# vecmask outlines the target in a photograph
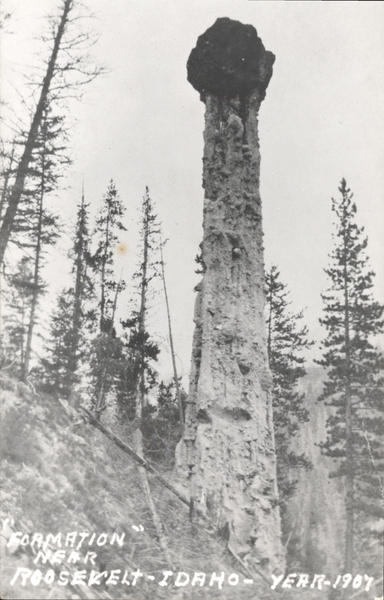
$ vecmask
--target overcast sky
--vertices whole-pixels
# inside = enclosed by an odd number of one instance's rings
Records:
[[[328,286],[324,271],[332,245],[331,196],[337,196],[341,177],[345,177],[356,198],[359,224],[366,226],[371,264],[377,274],[375,296],[384,302],[384,185],[384,2],[298,2],[241,0],[85,0],[97,17],[93,27],[101,34],[94,53],[110,72],[89,85],[82,102],[72,105],[72,117],[78,121],[72,131],[73,165],[65,183],[72,188],[61,193],[55,205],[67,225],[73,223],[84,174],[86,198],[95,210],[112,177],[127,209],[126,220],[127,232],[122,239],[130,249],[118,261],[128,279],[136,263],[138,205],[148,184],[168,241],[165,252],[168,286],[180,372],[188,374],[193,330],[193,288],[197,281],[194,259],[202,236],[202,210],[203,206],[202,171],[204,106],[186,78],[186,61],[199,36],[220,17],[226,16],[255,26],[264,46],[276,55],[273,75],[259,115],[261,175],[266,267],[276,263],[291,292],[293,311],[306,308],[305,318],[314,339],[323,337],[318,321],[322,307],[320,292]],[[2,9],[12,11],[11,35],[3,34],[2,49],[3,100],[13,99],[7,80],[18,86],[20,74],[39,61],[34,40],[43,27],[42,15],[58,6],[56,0],[4,0]],[[47,275],[59,287],[64,279],[67,234],[52,259]],[[162,299],[154,302],[151,318],[152,328],[166,339],[165,314]],[[164,354],[162,370],[170,372],[169,354]],[[121,316],[127,317],[124,306],[120,306]]]

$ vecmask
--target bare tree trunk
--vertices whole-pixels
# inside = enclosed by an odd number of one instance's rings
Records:
[[[145,323],[147,308],[147,297],[148,283],[147,279],[148,263],[149,228],[148,217],[148,212],[146,208],[144,220],[144,236],[143,261],[142,270],[141,293],[141,299],[139,317],[139,335],[143,337],[145,333]],[[136,415],[140,420],[142,417],[142,409],[146,406],[145,389],[144,351],[144,347],[140,349],[140,366],[139,385],[137,397]]]
[[[273,311],[272,307],[273,297],[272,284],[271,284],[269,292],[269,297],[266,299],[269,303],[269,313],[268,317],[267,334],[267,353],[269,362],[270,364],[271,356],[272,333],[272,315]],[[272,268],[271,270],[271,282],[272,280]]]
[[[103,334],[106,318],[105,313],[105,306],[106,302],[105,295],[105,284],[106,274],[105,276],[107,257],[107,253],[109,246],[109,231],[110,213],[108,211],[106,225],[105,249],[103,258],[101,274],[101,292],[100,315],[100,330]]]
[[[25,356],[22,368],[22,381],[26,381],[28,374],[32,348],[33,328],[34,330],[36,311],[39,293],[39,278],[40,268],[41,246],[42,231],[43,211],[43,206],[45,191],[45,145],[43,145],[42,152],[42,163],[41,184],[39,201],[36,245],[34,265],[34,269],[33,290],[31,302],[31,309],[28,326],[27,340],[26,343]]]
[[[141,297],[138,324],[138,328],[139,338],[144,340],[145,328],[145,321],[147,306],[147,295],[148,283],[147,279],[148,261],[149,228],[148,217],[148,205],[146,205],[144,213],[143,230],[144,235],[143,244],[143,258],[140,297]],[[142,434],[141,429],[143,409],[146,402],[145,393],[145,380],[144,357],[144,348],[142,347],[138,350],[139,372],[136,390],[136,402],[135,415],[136,425],[133,436],[136,450],[139,454],[143,454],[142,441]]]
[[[168,565],[172,566],[172,560],[168,546],[167,540],[163,529],[163,525],[160,518],[154,501],[152,495],[145,467],[143,466],[139,466],[138,469],[141,477],[141,481],[143,486],[148,505],[151,513],[152,521],[154,525],[160,546],[163,552]]]
[[[169,304],[166,284],[165,277],[165,273],[163,255],[163,246],[161,242],[160,243],[161,261],[162,277],[165,299],[167,312],[169,337],[171,353],[173,369],[178,404],[179,412],[179,418],[183,433],[184,427],[184,417],[182,404],[180,387],[179,382],[176,364],[175,354],[173,340],[171,324],[171,320]]]
[[[190,501],[181,493],[166,479],[156,471],[154,467],[144,458],[137,453],[134,449],[129,446],[124,442],[109,429],[102,424],[95,416],[84,407],[80,408],[87,416],[87,422],[100,431],[113,442],[119,448],[126,454],[130,456],[137,463],[145,468],[150,473],[154,475],[159,482],[176,496],[182,502],[187,506],[190,507]]]
[[[53,77],[56,63],[61,41],[68,21],[68,16],[73,4],[73,0],[65,0],[62,14],[55,39],[53,48],[46,73],[43,82],[40,96],[28,135],[23,154],[21,158],[17,169],[15,182],[10,195],[9,201],[0,232],[0,266],[3,262],[6,249],[13,226],[18,207],[24,188],[25,179],[28,167],[32,157],[32,153],[41,124],[44,110],[47,100],[51,82]]]
[[[78,246],[76,249],[76,254],[75,265],[76,273],[74,293],[74,303],[72,321],[71,357],[70,368],[69,400],[73,396],[75,380],[75,376],[78,366],[78,354],[80,339],[80,332],[82,317],[82,304],[84,289],[84,280],[86,269],[84,264],[85,258],[85,252],[84,227],[84,182],[83,184],[81,206],[81,214],[79,223],[77,225],[78,237]]]
[[[144,341],[145,327],[145,321],[147,309],[147,298],[148,282],[147,275],[148,271],[149,237],[150,233],[149,212],[148,202],[145,206],[143,226],[144,239],[143,240],[143,257],[141,287],[141,295],[138,331]],[[140,368],[136,397],[136,426],[133,437],[136,451],[139,456],[144,459],[143,444],[143,437],[141,429],[143,410],[147,405],[147,400],[145,394],[144,348],[142,347],[139,352]],[[139,466],[138,468],[142,484],[150,511],[160,546],[168,564],[172,565],[172,561],[169,550],[167,541],[163,531],[163,526],[151,493],[146,471],[145,466]]]
[[[21,317],[21,329],[22,333],[21,337],[20,358],[20,365],[22,371],[24,363],[25,357],[25,350],[24,345],[25,335],[25,325],[26,307],[23,299],[23,303]]]
[[[84,282],[84,240],[83,235],[84,217],[84,213],[82,212],[81,220],[78,226],[79,228],[79,249],[76,258],[76,276],[74,294],[73,325],[73,335],[71,349],[74,363],[76,362],[76,358],[79,342],[79,334],[81,318],[81,310]],[[83,185],[81,205],[81,210],[84,211],[84,187]]]

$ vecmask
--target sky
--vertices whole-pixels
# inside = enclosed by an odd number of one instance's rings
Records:
[[[127,253],[117,256],[117,273],[122,269],[128,282],[137,264],[138,222],[140,201],[148,185],[165,237],[169,239],[165,249],[166,275],[179,371],[185,382],[189,371],[193,328],[194,287],[198,281],[194,259],[202,236],[203,200],[202,173],[204,105],[186,78],[186,61],[199,36],[220,17],[226,16],[254,26],[266,47],[276,55],[272,78],[259,114],[261,165],[261,188],[266,268],[275,263],[289,289],[294,313],[303,309],[312,339],[319,340],[325,336],[318,322],[322,308],[320,293],[329,285],[323,270],[329,263],[328,255],[333,247],[331,197],[337,197],[341,178],[345,178],[357,204],[359,225],[363,225],[369,238],[368,253],[376,276],[375,299],[384,302],[384,169],[384,2],[298,2],[241,0],[84,0],[96,15],[92,26],[101,36],[91,52],[108,71],[86,87],[82,101],[70,103],[72,165],[57,197],[51,203],[66,225],[65,234],[49,261],[45,276],[57,291],[68,279],[70,266],[66,256],[84,177],[85,195],[94,215],[110,180],[114,180],[126,209],[126,231],[120,240],[127,246]],[[2,98],[10,106],[19,107],[15,89],[22,92],[23,78],[33,66],[41,64],[40,46],[36,39],[44,26],[43,16],[57,7],[57,0],[3,0],[3,9],[12,15],[1,43]],[[164,301],[158,294],[152,303],[150,325],[159,336],[163,351],[161,373],[171,374]],[[128,296],[120,298],[119,317],[128,317]],[[3,125],[2,134],[6,139],[9,130]]]

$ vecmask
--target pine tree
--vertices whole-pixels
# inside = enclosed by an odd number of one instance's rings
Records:
[[[122,420],[126,422],[132,422],[135,418],[137,411],[138,397],[143,396],[145,401],[150,390],[156,386],[157,382],[157,372],[154,365],[157,361],[160,350],[157,343],[153,341],[148,331],[140,332],[138,326],[139,324],[137,314],[130,318],[121,322],[122,326],[125,331],[122,341],[123,343],[123,355],[120,366],[118,378],[117,393],[117,403]],[[146,402],[144,409],[144,414],[149,407]]]
[[[34,291],[34,278],[31,266],[31,260],[28,256],[24,256],[18,263],[16,271],[9,278],[7,289],[2,292],[4,311],[2,329],[2,359],[3,367],[11,368],[16,377],[20,377],[25,359],[25,354],[28,326],[28,321],[30,313],[31,301]]]
[[[27,233],[28,239],[25,244],[33,253],[34,288],[32,296],[24,361],[22,369],[22,379],[27,380],[32,350],[32,342],[37,313],[39,299],[45,288],[41,275],[44,253],[47,247],[55,244],[59,236],[59,219],[46,209],[46,198],[56,190],[62,166],[69,161],[62,154],[64,147],[58,144],[58,140],[62,135],[62,120],[51,115],[49,109],[44,110],[41,128],[37,137],[29,171],[30,186],[28,202],[23,203],[15,221],[14,234],[21,228]]]
[[[152,433],[154,429],[150,415],[156,410],[149,402],[148,393],[155,386],[157,374],[151,363],[157,359],[159,348],[151,339],[147,326],[149,307],[150,282],[158,275],[157,267],[160,263],[156,258],[156,250],[160,250],[157,236],[161,233],[148,188],[147,188],[142,204],[141,232],[142,246],[142,259],[139,271],[133,276],[139,280],[138,291],[140,299],[139,308],[125,324],[130,330],[128,337],[128,345],[131,351],[128,355],[128,367],[134,377],[129,383],[128,394],[120,386],[120,393],[117,397],[120,406],[123,410],[132,409],[132,399],[134,403],[133,440],[135,450],[138,455],[143,457],[148,449],[145,441],[154,439]],[[157,538],[167,563],[172,565],[172,558],[168,546],[168,540],[153,497],[145,468],[141,464],[138,468],[142,488],[147,505],[150,511]],[[134,390],[133,395],[129,394],[129,390]]]
[[[298,380],[306,374],[303,352],[312,345],[308,338],[308,330],[306,326],[301,326],[303,311],[296,314],[290,313],[287,287],[280,279],[280,274],[276,266],[272,266],[265,279],[266,283],[267,343],[269,363],[272,374],[272,394],[274,429],[277,464],[277,479],[283,525],[283,536],[287,534],[285,523],[285,512],[287,503],[295,491],[297,482],[292,475],[292,470],[299,468],[310,468],[311,464],[303,454],[299,455],[290,448],[291,440],[299,432],[301,425],[309,420],[308,411],[305,407],[305,395],[298,392],[297,387]]]
[[[92,311],[87,310],[86,303],[93,297],[94,291],[93,283],[91,278],[90,259],[90,235],[88,226],[89,216],[88,217],[89,204],[85,204],[84,185],[83,186],[81,203],[78,210],[76,230],[73,250],[72,254],[73,262],[73,267],[72,272],[74,277],[73,298],[72,323],[73,334],[70,347],[71,357],[72,357],[71,372],[76,373],[81,355],[79,352],[80,346],[84,339],[84,327],[92,325],[93,315]]]
[[[147,327],[149,304],[150,284],[153,279],[159,275],[158,268],[160,263],[156,256],[159,246],[159,239],[160,229],[148,188],[146,188],[146,192],[142,202],[141,229],[141,262],[138,270],[134,275],[134,280],[138,281],[137,290],[139,301],[138,309],[133,311],[132,317],[121,323],[127,332],[126,349],[126,360],[120,378],[119,392],[117,398],[121,413],[130,419],[136,417],[138,431],[148,415],[149,408],[148,393],[155,385],[157,374],[154,366],[160,350],[158,346],[152,339]]]
[[[96,318],[89,306],[90,302],[93,297],[93,284],[89,274],[89,264],[90,260],[89,251],[90,235],[88,229],[88,206],[85,202],[83,189],[81,204],[78,209],[76,227],[73,246],[70,256],[73,262],[72,274],[74,279],[74,285],[63,290],[59,296],[56,310],[53,315],[51,325],[50,340],[48,344],[48,356],[43,360],[44,374],[47,389],[65,399],[70,399],[74,390],[75,385],[79,382],[79,366],[87,354],[86,331]]]
[[[167,384],[161,381],[158,387],[156,402],[156,409],[152,417],[151,422],[144,432],[144,437],[146,444],[146,457],[154,461],[158,464],[162,464],[169,469],[173,468],[175,459],[175,449],[182,436],[183,426],[183,422],[180,418],[179,399],[181,399],[182,407],[182,412],[184,413],[187,395],[181,383],[180,377],[177,386],[174,378]]]
[[[95,40],[91,33],[84,30],[78,31],[78,25],[84,21],[81,11],[83,4],[75,0],[62,0],[60,4],[61,13],[56,18],[48,17],[49,34],[41,37],[44,45],[43,52],[50,45],[51,50],[45,63],[42,67],[44,72],[43,78],[37,86],[32,83],[32,87],[36,87],[38,98],[36,105],[31,111],[31,119],[20,156],[17,160],[14,179],[6,197],[6,206],[0,229],[0,265],[2,265],[9,240],[14,230],[20,204],[22,200],[35,146],[44,120],[44,112],[49,108],[62,106],[64,100],[71,96],[76,96],[82,86],[95,78],[103,69],[90,65],[89,49]]]
[[[10,237],[11,242],[20,250],[25,260],[24,264],[29,264],[33,274],[33,282],[28,282],[29,296],[29,307],[24,307],[23,318],[23,329],[26,328],[26,337],[23,341],[23,361],[19,375],[22,380],[26,381],[29,373],[36,325],[39,319],[39,302],[46,288],[42,275],[46,253],[49,247],[55,244],[59,236],[60,224],[59,218],[47,208],[47,200],[57,188],[58,181],[63,172],[63,166],[69,163],[65,155],[65,133],[62,127],[62,118],[53,117],[49,108],[43,110],[42,122],[38,134],[35,139],[28,168],[25,174],[24,185],[17,214],[14,220],[13,227]],[[3,207],[6,206],[14,174],[15,155],[17,146],[25,142],[15,138],[8,156],[8,165],[4,172],[4,183],[1,200]],[[6,282],[10,280],[4,267],[4,280],[6,289]],[[12,315],[8,315],[8,319],[12,319]],[[9,304],[7,308],[12,309]]]
[[[44,388],[47,392],[56,395],[61,398],[68,399],[74,384],[76,383],[76,373],[73,369],[73,358],[71,353],[71,349],[73,338],[73,323],[72,319],[73,311],[73,296],[68,288],[60,293],[57,303],[57,307],[51,318],[50,337],[48,344],[48,357],[42,360]]]
[[[374,518],[383,513],[379,503],[384,501],[384,492],[382,482],[384,467],[383,439],[384,429],[384,380],[383,376],[384,362],[383,356],[373,345],[373,337],[384,330],[383,313],[384,307],[373,299],[372,293],[374,273],[369,267],[366,252],[368,241],[363,228],[356,224],[356,205],[344,178],[339,188],[341,196],[338,200],[332,199],[332,208],[336,217],[334,240],[334,248],[330,256],[332,263],[325,271],[330,281],[330,288],[322,295],[325,316],[319,321],[327,331],[324,347],[323,359],[319,362],[328,372],[321,399],[334,409],[327,422],[327,440],[323,445],[324,453],[337,460],[338,467],[331,475],[343,478],[345,485],[346,523],[345,546],[345,572],[352,572],[356,562],[361,560],[354,548],[356,527],[367,522],[368,515]]]
[[[103,198],[102,206],[97,216],[94,234],[96,238],[97,247],[95,252],[92,257],[92,267],[99,280],[99,292],[100,333],[109,331],[112,310],[114,305],[114,297],[116,289],[118,285],[114,271],[114,259],[119,239],[118,232],[127,230],[122,223],[122,219],[125,209],[121,201],[117,189],[112,179]]]
[[[91,258],[91,266],[98,283],[99,297],[98,309],[99,313],[99,335],[94,341],[93,346],[92,369],[95,382],[95,407],[98,412],[105,408],[105,400],[114,383],[121,355],[121,343],[116,337],[114,322],[118,295],[125,287],[125,281],[117,279],[114,270],[114,260],[119,242],[119,232],[126,230],[122,222],[125,209],[121,201],[115,183],[111,180],[103,199],[102,206],[97,216],[94,234],[97,246],[95,251]]]
[[[67,166],[71,164],[67,154],[67,142],[68,138],[63,117],[53,116],[49,103],[44,110],[40,129],[33,146],[29,167],[26,171],[24,185],[21,195],[18,210],[15,217],[9,241],[18,248],[24,251],[36,251],[39,214],[41,210],[43,222],[41,228],[42,243],[47,246],[51,237],[57,238],[55,230],[58,226],[58,219],[47,209],[47,201],[58,189],[60,180],[65,174]],[[26,134],[22,132],[14,141],[14,147],[24,146]],[[8,178],[12,179],[15,174],[11,167]],[[12,181],[7,186],[12,188]]]
[[[43,119],[44,112],[47,106],[47,101],[52,81],[55,75],[57,60],[64,33],[67,26],[71,9],[73,4],[73,0],[65,0],[62,7],[63,8],[54,39],[53,49],[47,66],[47,70],[41,86],[40,96],[35,110],[22,155],[17,168],[15,181],[10,194],[8,203],[1,229],[0,254],[0,264],[4,259],[4,255],[8,242],[10,236],[14,227],[14,222],[16,217],[19,204],[24,190],[25,180],[30,163],[32,159],[32,155]]]

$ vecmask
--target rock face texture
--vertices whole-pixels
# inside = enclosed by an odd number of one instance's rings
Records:
[[[276,571],[283,573],[284,561],[280,538],[280,520],[276,503],[277,495],[275,458],[270,390],[271,376],[268,366],[264,318],[264,276],[262,218],[259,188],[260,162],[257,123],[258,111],[271,75],[274,56],[265,50],[253,27],[225,19],[219,20],[200,38],[188,61],[188,79],[201,93],[206,105],[203,166],[204,208],[204,233],[202,247],[203,280],[198,284],[194,319],[195,323],[189,393],[187,402],[184,437],[177,448],[178,476],[194,500],[197,509],[206,513],[233,550],[251,566],[262,566],[266,572]],[[242,70],[237,67],[244,62]]]
[[[309,471],[298,469],[294,476],[298,483],[296,493],[288,504],[287,519],[289,523],[287,550],[287,563],[289,572],[323,573],[336,578],[338,573],[343,573],[345,533],[345,509],[343,484],[340,478],[329,478],[329,473],[337,467],[332,459],[322,454],[319,444],[327,439],[326,422],[331,410],[322,402],[315,401],[321,395],[324,374],[321,368],[308,369],[308,375],[300,383],[300,390],[306,394],[306,405],[310,414],[310,421],[303,424],[297,436],[292,443],[292,449],[299,454],[305,453],[313,464],[313,469]]]

